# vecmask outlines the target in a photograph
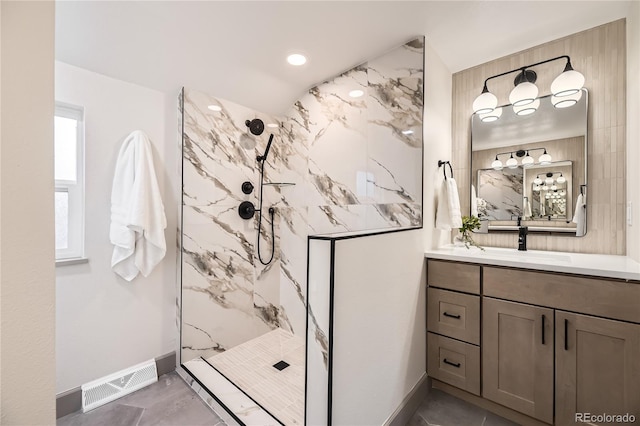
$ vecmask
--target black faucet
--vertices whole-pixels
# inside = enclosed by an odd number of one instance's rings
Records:
[[[528,227],[526,226],[520,226],[519,229],[518,246],[518,250],[521,251],[526,251],[527,249],[527,241]]]

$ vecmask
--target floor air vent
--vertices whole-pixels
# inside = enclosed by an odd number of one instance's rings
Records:
[[[157,373],[155,360],[148,361],[118,372],[94,381],[82,385],[82,403],[83,413],[91,410],[133,392],[157,381]]]

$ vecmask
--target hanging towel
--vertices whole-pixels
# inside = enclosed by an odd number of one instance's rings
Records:
[[[140,272],[146,278],[166,254],[166,245],[164,231],[167,225],[164,209],[153,163],[151,146],[147,135],[141,131],[134,131],[125,140],[120,149],[116,165],[111,196],[111,215],[110,240],[114,247],[111,264],[112,270],[126,280],[131,282]]]
[[[449,211],[446,180],[442,182],[438,196],[437,204],[436,217],[436,228],[442,230],[449,231],[452,229]]]
[[[458,228],[462,227],[462,222],[460,206],[459,196],[456,182],[454,178],[448,178],[444,181],[447,185],[447,197],[449,210],[449,214],[452,228]]]
[[[470,212],[472,216],[480,217],[478,216],[477,195],[476,190],[474,185],[471,185],[471,201]]]
[[[576,236],[584,236],[586,233],[586,203],[585,198],[583,194],[579,194],[577,198],[576,205],[572,222],[576,224]]]
[[[523,218],[528,218],[532,217],[531,205],[529,201],[528,197],[524,197],[524,209]]]
[[[447,230],[460,228],[462,225],[460,206],[456,182],[453,178],[446,178],[442,183],[438,199],[436,215],[436,229]]]

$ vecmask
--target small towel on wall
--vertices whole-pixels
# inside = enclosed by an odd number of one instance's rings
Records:
[[[472,216],[479,217],[478,215],[477,196],[476,190],[474,185],[471,185],[471,201],[470,212]]]
[[[457,187],[455,180],[452,178],[446,178],[443,182],[439,193],[436,214],[436,229],[447,230],[460,228],[462,224],[460,205]]]
[[[166,246],[164,231],[167,225],[164,209],[154,167],[150,142],[146,134],[141,131],[134,131],[125,140],[120,149],[116,165],[111,196],[111,215],[110,240],[114,247],[111,263],[112,270],[126,280],[131,281],[140,273],[146,277],[165,256]]]
[[[531,218],[532,216],[531,204],[529,201],[528,197],[525,197],[523,198],[524,202],[523,201],[524,206],[523,219],[526,218]]]
[[[579,194],[577,198],[574,215],[572,222],[576,224],[576,236],[584,236],[586,233],[586,203],[584,194]]]

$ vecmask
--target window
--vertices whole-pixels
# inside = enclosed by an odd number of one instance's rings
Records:
[[[84,119],[84,108],[66,104],[56,103],[54,123],[55,167],[55,234],[56,260],[79,258],[84,257]]]

